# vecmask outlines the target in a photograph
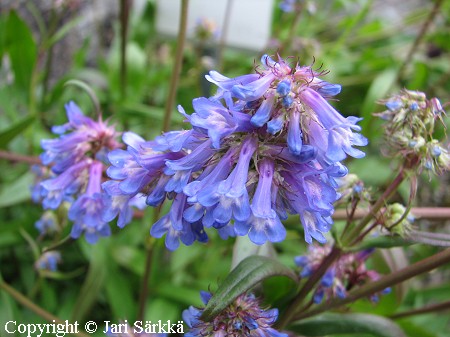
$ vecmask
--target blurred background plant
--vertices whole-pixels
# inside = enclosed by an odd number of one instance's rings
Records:
[[[298,243],[303,234],[296,229],[297,217],[287,220],[288,237],[285,241],[275,246],[254,247],[242,238],[224,241],[213,235],[207,246],[196,244],[170,253],[163,248],[163,241],[150,238],[149,230],[158,211],[149,209],[124,229],[112,228],[114,234],[94,245],[65,239],[70,231],[66,209],[43,213],[39,205],[33,204],[31,187],[34,177],[29,166],[40,163],[41,139],[52,138],[50,127],[66,123],[63,105],[73,99],[87,115],[94,118],[98,108],[120,131],[131,130],[150,140],[162,131],[178,42],[156,31],[158,1],[91,1],[73,0],[21,1],[5,0],[0,5],[0,184],[0,277],[41,308],[60,318],[76,320],[118,321],[122,319],[178,320],[183,310],[191,305],[202,305],[197,293],[202,289],[215,288],[242,257],[253,254],[274,255],[287,266],[295,268],[294,256],[307,254],[307,245]],[[450,0],[424,1],[342,0],[332,1],[272,1],[272,37],[264,50],[249,50],[227,47],[221,37],[227,30],[227,20],[217,23],[203,16],[182,50],[182,62],[175,102],[190,110],[192,98],[209,94],[211,88],[201,79],[207,70],[216,69],[230,77],[251,72],[262,54],[292,56],[302,64],[314,64],[314,68],[328,69],[327,81],[341,84],[343,88],[334,106],[344,114],[363,117],[362,132],[370,141],[365,160],[347,161],[348,168],[375,194],[387,187],[399,162],[379,154],[384,144],[381,122],[371,114],[385,110],[379,101],[390,97],[403,88],[422,91],[429,97],[439,97],[442,103],[450,101]],[[346,311],[392,316],[408,336],[442,337],[450,335],[449,316],[435,314],[450,307],[439,307],[429,313],[417,314],[412,310],[450,298],[449,267],[395,287],[376,304],[358,299]],[[436,253],[438,248],[421,244],[376,251],[367,263],[382,274],[387,274]],[[450,207],[449,174],[430,179],[426,174],[418,177],[417,199],[410,206]],[[42,314],[25,308],[5,292],[0,292],[0,321],[40,322]],[[265,301],[281,306],[292,290],[288,280],[276,278],[264,281]],[[436,212],[417,220],[422,232],[450,233],[448,219],[435,220]],[[409,205],[410,188],[403,182],[391,200],[404,205]],[[174,113],[170,124],[173,129],[182,129],[182,116]],[[434,130],[440,140],[445,134],[445,126],[440,125]],[[303,334],[313,336],[310,324],[302,327]],[[142,282],[149,284],[143,301]],[[343,215],[335,226],[340,228],[345,224]],[[258,16],[256,5],[249,15]],[[98,106],[92,104],[92,97],[96,97]]]

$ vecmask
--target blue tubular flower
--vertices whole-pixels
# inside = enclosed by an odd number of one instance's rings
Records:
[[[300,129],[300,113],[296,110],[292,112],[292,113],[288,128],[287,141],[290,152],[295,155],[300,155],[301,153],[303,143],[302,138],[302,133]]]
[[[42,201],[44,209],[57,209],[63,201],[70,201],[72,200],[71,196],[80,190],[85,182],[85,173],[91,161],[89,160],[85,160],[77,163],[58,176],[42,181],[41,185],[43,189],[43,201]]]
[[[256,244],[263,244],[267,241],[276,242],[283,241],[286,235],[286,231],[277,214],[272,208],[272,195],[271,191],[274,171],[274,162],[267,158],[260,160],[258,169],[260,173],[258,183],[251,206],[252,214],[247,221],[236,221],[235,228],[237,235],[245,235],[248,233],[250,240]]]
[[[257,127],[261,127],[268,122],[271,116],[271,113],[275,98],[274,95],[268,95],[268,96],[262,103],[258,109],[255,114],[251,119],[251,123],[255,126]]]
[[[183,218],[183,214],[186,204],[186,196],[183,194],[177,194],[172,205],[170,212],[164,216],[153,225],[150,232],[153,237],[160,238],[166,234],[165,244],[169,250],[174,250],[178,248],[180,239],[185,245],[190,245],[196,240],[196,236],[192,229],[191,225]],[[196,232],[201,234],[203,238],[203,233],[196,227]]]
[[[193,126],[205,129],[209,137],[211,138],[213,147],[217,149],[219,148],[221,139],[229,135],[235,131],[237,127],[237,125],[233,117],[230,113],[228,109],[221,104],[212,101],[205,98],[198,98],[193,100],[193,105],[195,112],[190,117],[190,122]]]
[[[169,150],[173,152],[178,152],[182,150],[184,146],[192,135],[194,130],[183,130],[181,131],[173,131],[165,133],[163,135],[156,137],[154,143],[153,141],[152,148],[156,151],[165,151]]]
[[[51,211],[45,211],[39,220],[35,222],[35,227],[39,232],[41,236],[50,235],[55,233],[59,231],[57,221],[55,214]]]
[[[228,178],[220,182],[216,185],[210,185],[198,194],[197,198],[199,203],[206,207],[213,207],[213,217],[216,222],[221,223],[227,223],[233,218],[239,221],[246,221],[250,215],[250,210],[248,197],[248,193],[246,187],[247,177],[249,169],[249,164],[253,154],[257,147],[257,143],[256,139],[252,137],[248,137],[244,141],[242,145],[237,165],[228,177]]]
[[[331,216],[334,211],[333,203],[338,199],[338,195],[335,189],[325,180],[321,176],[323,172],[303,164],[295,164],[287,168],[287,170],[281,173],[288,192],[286,192],[284,198],[290,212],[299,214],[304,228],[305,241],[312,244],[312,238],[322,243],[327,242],[322,233],[328,232],[332,224]]]
[[[222,75],[216,71],[210,71],[209,74],[205,76],[207,80],[215,84],[220,88],[226,91],[230,90],[236,85],[240,85],[250,83],[256,81],[260,76],[257,74],[252,74],[240,76],[235,78],[231,79]]]
[[[214,150],[211,147],[211,140],[206,140],[186,156],[177,160],[167,160],[165,163],[166,167],[165,174],[173,176],[168,182],[165,189],[168,192],[174,191],[180,193],[186,185],[191,175],[192,171],[196,171],[204,166],[207,160],[214,154]]]
[[[89,174],[89,179],[88,186],[85,193],[80,196],[74,203],[70,209],[68,215],[69,219],[74,222],[71,233],[72,238],[79,238],[83,232],[85,233],[86,241],[92,244],[96,242],[100,236],[109,236],[111,231],[109,225],[102,219],[103,211],[109,201],[108,196],[101,193],[101,183],[103,164],[99,162],[93,162],[90,167]]]
[[[185,186],[183,190],[185,194],[189,197],[188,201],[192,203],[197,202],[197,197],[198,193],[207,187],[215,184],[219,181],[223,180],[230,174],[231,168],[234,163],[234,157],[236,153],[236,149],[231,148],[220,160],[218,164],[209,172],[205,171],[198,179],[192,182]]]
[[[232,303],[210,322],[205,322],[200,319],[204,309],[199,309],[192,306],[183,311],[183,319],[190,329],[185,335],[187,337],[201,337],[205,336],[216,337],[235,337],[287,337],[287,334],[278,332],[271,327],[275,322],[278,316],[278,309],[262,310],[259,303],[253,294],[242,294]],[[206,305],[209,301],[212,295],[207,292],[201,292],[202,301]]]
[[[345,159],[346,154],[356,158],[364,157],[365,153],[351,146],[363,146],[367,145],[367,139],[361,135],[352,132],[352,130],[361,131],[360,127],[356,125],[360,118],[350,117],[344,118],[317,92],[309,88],[305,88],[301,93],[301,97],[305,103],[309,108],[309,112],[314,120],[317,119],[322,127],[327,131],[328,135],[327,139],[328,143],[326,154],[328,158],[333,161],[339,161]]]
[[[41,271],[50,271],[54,272],[57,271],[57,266],[61,261],[61,255],[59,252],[55,251],[48,251],[44,253],[43,253],[35,263],[34,267],[35,265],[36,270]]]
[[[102,220],[106,222],[111,222],[114,218],[118,217],[117,224],[118,227],[122,228],[131,221],[133,213],[133,206],[142,209],[145,207],[145,201],[143,205],[140,201],[144,197],[138,194],[134,196],[129,195],[120,190],[119,183],[118,181],[107,181],[102,184],[102,187],[105,193],[110,196],[110,201],[103,210],[102,215]]]

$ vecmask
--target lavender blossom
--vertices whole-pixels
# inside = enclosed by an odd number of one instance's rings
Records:
[[[278,316],[278,309],[263,310],[254,295],[250,294],[243,294],[238,297],[211,322],[203,322],[200,317],[204,309],[199,309],[192,306],[188,309],[183,311],[183,319],[190,329],[185,335],[187,337],[199,337],[203,336],[220,337],[234,337],[287,337],[287,334],[278,332],[271,327],[275,322]],[[204,304],[207,304],[212,295],[208,292],[201,292],[201,297]]]

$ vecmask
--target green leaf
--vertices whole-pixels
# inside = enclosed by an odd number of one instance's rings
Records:
[[[386,70],[382,72],[373,80],[364,100],[362,108],[361,115],[364,119],[359,123],[366,134],[371,134],[370,130],[373,123],[371,123],[372,119],[372,114],[375,110],[375,108],[377,101],[385,97],[388,93],[395,81],[397,74],[397,70],[392,68]]]
[[[80,22],[82,18],[80,17],[75,17],[75,18],[71,20],[65,24],[60,28],[58,30],[54,35],[50,37],[46,43],[45,48],[49,48],[56,43],[62,39],[77,26]]]
[[[381,316],[366,314],[346,314],[326,313],[312,318],[296,322],[289,326],[288,330],[298,333],[305,336],[320,336],[340,334],[369,334],[378,337],[406,337],[405,333],[401,330],[399,326],[392,321]]]
[[[235,268],[241,261],[250,256],[254,255],[270,257],[275,257],[276,253],[271,242],[267,242],[262,245],[257,245],[250,241],[249,237],[239,236],[236,239],[233,249],[232,264],[231,268]]]
[[[8,127],[2,130],[0,130],[0,148],[5,150],[10,141],[14,139],[17,136],[23,133],[24,130],[26,129],[34,122],[35,118],[34,116],[28,116]]]
[[[403,319],[398,322],[398,323],[406,333],[407,333],[408,337],[436,337],[438,336],[434,333],[433,333],[427,329],[419,325],[414,323],[413,321],[408,319],[408,320]]]
[[[20,203],[29,199],[30,197],[30,187],[33,182],[33,175],[29,172],[27,172],[15,181],[4,186],[0,190],[0,208],[11,206]]]
[[[86,83],[80,80],[74,79],[67,81],[64,85],[65,87],[70,86],[74,86],[79,88],[83,90],[90,98],[95,108],[97,114],[99,115],[101,112],[100,104],[96,94],[94,90]]]
[[[86,317],[97,298],[104,285],[104,282],[107,275],[107,266],[108,256],[106,247],[107,239],[102,239],[94,245],[87,248],[90,249],[89,256],[91,257],[89,269],[76,302],[73,308],[71,320],[74,321],[79,321]],[[84,241],[79,243],[83,245],[87,245]]]
[[[378,237],[370,238],[365,240],[359,245],[351,249],[351,251],[359,251],[371,248],[385,248],[400,247],[409,246],[415,243],[399,236],[380,236]]]
[[[132,286],[128,278],[127,280],[126,274],[119,270],[117,266],[110,262],[110,268],[107,270],[110,274],[106,281],[106,292],[107,298],[112,310],[115,319],[121,319],[135,317],[135,312],[136,306],[133,300],[133,294],[131,288]]]
[[[28,90],[31,80],[32,73],[35,66],[37,55],[37,47],[32,35],[31,31],[27,25],[18,15],[15,11],[10,11],[6,26],[6,34],[5,38],[6,46],[6,51],[9,55],[9,56],[14,74],[15,82],[22,88]]]
[[[14,315],[15,309],[15,303],[12,298],[8,295],[6,291],[2,291],[0,288],[0,322],[7,322],[16,319],[16,321],[18,317]],[[0,324],[0,336],[16,336],[19,335],[15,333],[13,334],[7,334],[5,330],[5,324],[3,323],[4,324]],[[0,275],[0,282],[4,282],[3,281],[1,274]]]
[[[297,277],[293,271],[276,260],[261,256],[250,256],[242,261],[224,280],[217,291],[209,301],[202,315],[201,320],[210,321],[230,304],[241,294],[247,291],[257,284],[261,281],[272,276],[286,276],[296,281]]]

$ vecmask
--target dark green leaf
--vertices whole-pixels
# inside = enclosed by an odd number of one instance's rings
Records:
[[[33,182],[33,177],[31,173],[27,172],[15,181],[8,184],[4,186],[0,189],[0,208],[5,207],[11,206],[22,202],[28,200],[30,197],[30,187]]]
[[[110,275],[106,281],[106,292],[107,298],[112,310],[115,319],[119,319],[135,317],[135,312],[136,306],[133,300],[133,295],[131,287],[131,284],[127,278],[125,273],[121,272],[117,266],[110,262],[110,267],[108,271]]]
[[[376,105],[378,100],[385,98],[389,91],[391,89],[397,75],[397,69],[387,69],[379,74],[374,80],[371,85],[364,100],[362,108],[361,115],[364,119],[360,124],[363,130],[366,130],[366,135],[369,130],[371,126],[372,114],[375,110]],[[367,134],[371,134],[370,132]]]
[[[107,274],[107,263],[108,257],[106,253],[106,239],[98,241],[95,245],[88,247],[91,250],[89,254],[91,258],[88,272],[85,279],[76,302],[73,308],[71,320],[74,321],[82,320],[88,314],[90,309],[97,299],[98,296],[104,285],[104,281]],[[85,242],[81,242],[81,244],[86,244]]]
[[[35,118],[34,116],[28,116],[10,126],[3,130],[0,130],[0,147],[1,149],[5,149],[11,140],[12,140],[17,136],[21,134],[26,129],[34,122]]]
[[[405,333],[392,321],[381,316],[366,314],[346,314],[326,313],[312,318],[293,323],[288,329],[305,336],[320,336],[340,334],[368,334],[379,337],[406,337]]]
[[[90,85],[80,80],[73,79],[68,81],[63,85],[66,86],[74,86],[79,88],[83,90],[90,98],[94,106],[97,113],[98,115],[101,112],[100,105],[99,101],[95,92],[90,86]]]
[[[365,240],[359,245],[353,248],[352,247],[352,251],[360,251],[365,249],[374,248],[384,248],[401,247],[408,246],[414,244],[414,242],[403,238],[399,236],[380,236],[378,237],[370,238]]]
[[[75,17],[75,18],[64,24],[54,35],[50,37],[46,44],[46,48],[50,48],[51,46],[59,41],[63,38],[70,32],[79,24],[82,18],[80,17]]]
[[[14,74],[15,82],[23,89],[28,90],[30,86],[31,78],[36,61],[37,53],[37,48],[30,29],[27,25],[18,15],[15,11],[11,11],[6,24],[6,34],[5,38],[6,46],[6,50],[10,57],[11,64]]]
[[[261,256],[250,256],[242,261],[224,280],[214,295],[209,301],[202,315],[202,320],[210,321],[231,303],[241,294],[247,291],[257,284],[261,281],[269,277],[277,275],[289,277],[294,280],[297,280],[297,276],[293,271],[274,259]]]
[[[0,288],[0,322],[7,322],[11,320],[17,319],[18,318],[14,315],[15,307],[15,303],[13,299],[4,291],[3,292]],[[16,336],[19,334],[7,334],[5,330],[5,324],[0,324],[0,336]],[[3,281],[1,274],[0,275],[0,282],[4,282]]]
[[[438,336],[434,333],[433,333],[424,327],[420,326],[416,324],[410,320],[400,320],[398,323],[402,328],[408,335],[408,337],[436,337]]]
[[[275,257],[276,253],[271,242],[268,242],[262,245],[257,245],[250,241],[251,240],[247,237],[240,236],[236,238],[233,250],[232,264],[232,268],[234,268],[243,260],[247,257],[254,255],[264,256],[269,257]]]

